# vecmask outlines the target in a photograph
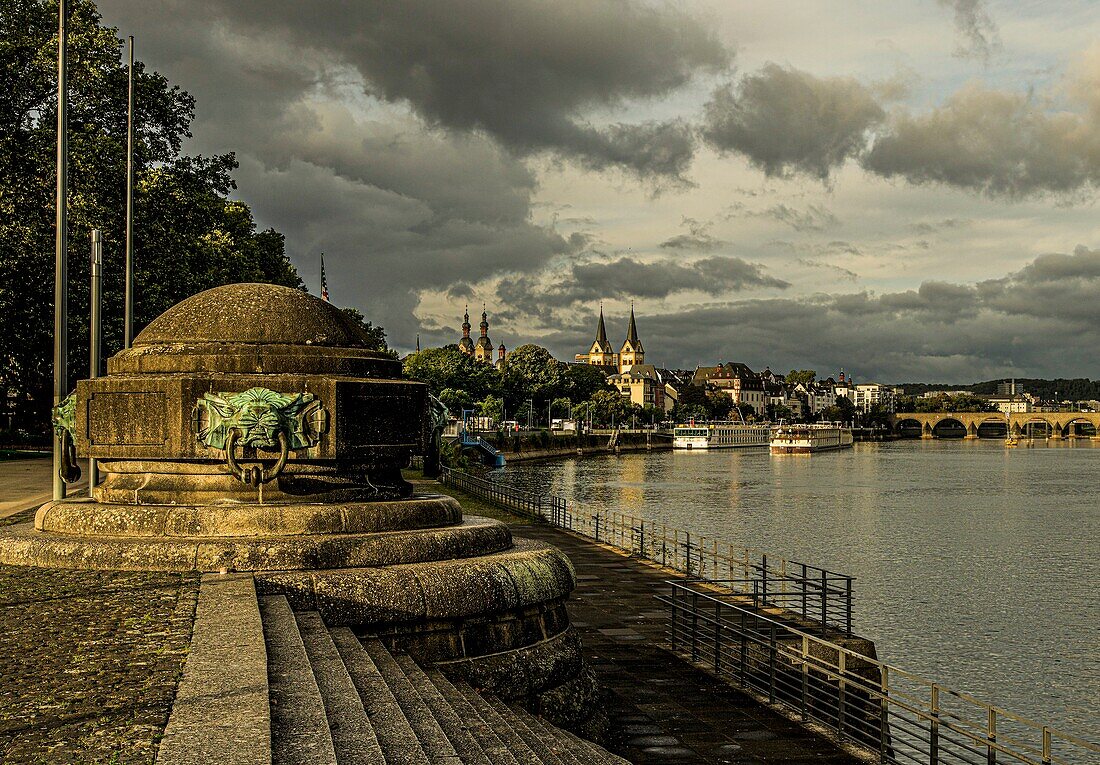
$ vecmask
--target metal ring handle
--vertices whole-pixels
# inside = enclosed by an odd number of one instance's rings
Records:
[[[242,468],[236,460],[234,453],[238,432],[237,428],[231,428],[229,432],[225,448],[226,462],[232,474],[239,480],[248,485],[258,486],[259,484],[269,482],[278,476],[284,468],[288,459],[289,445],[286,434],[280,430],[278,437],[280,452],[279,458],[269,474],[265,473],[262,468],[255,466],[248,468]]]
[[[72,434],[67,430],[62,430],[60,437],[60,450],[61,460],[58,472],[59,476],[64,483],[69,484],[75,483],[81,478],[81,471],[77,459],[76,450]]]

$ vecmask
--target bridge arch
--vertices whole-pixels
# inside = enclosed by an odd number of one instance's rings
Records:
[[[970,433],[970,429],[964,419],[949,414],[938,419],[931,428],[933,437],[938,438],[966,438]]]

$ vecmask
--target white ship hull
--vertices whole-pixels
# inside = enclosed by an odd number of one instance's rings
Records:
[[[776,429],[770,441],[770,450],[772,454],[806,454],[852,448],[854,440],[851,430],[845,427],[826,425],[784,426]]]
[[[767,425],[709,425],[679,426],[674,429],[673,449],[693,451],[732,448],[766,447],[770,441],[771,427]]]

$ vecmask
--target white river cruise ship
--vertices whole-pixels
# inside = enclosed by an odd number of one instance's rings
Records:
[[[780,425],[773,432],[770,443],[771,454],[808,454],[823,451],[851,448],[854,440],[851,429],[838,424],[810,424],[806,425]]]
[[[744,447],[763,447],[768,445],[772,428],[769,424],[751,425],[740,423],[702,423],[675,426],[673,433],[673,449],[698,450]]]

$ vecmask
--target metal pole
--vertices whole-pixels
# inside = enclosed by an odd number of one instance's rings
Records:
[[[90,351],[89,378],[97,378],[102,372],[101,352],[102,334],[102,239],[100,230],[93,229],[91,234],[90,297],[89,347]],[[96,459],[89,459],[89,496],[93,496],[93,491],[98,482],[98,468]]]
[[[66,56],[67,34],[66,26],[68,7],[68,0],[59,0],[57,124],[55,263],[53,404],[57,407],[67,394],[68,377],[67,362],[67,205],[68,180],[67,175],[68,150],[67,139],[67,67]],[[53,445],[53,498],[58,501],[66,496],[65,485],[60,476],[62,457],[62,443],[56,438]]]
[[[124,339],[124,348],[131,348],[133,335],[133,192],[134,170],[133,139],[133,125],[135,98],[133,77],[134,71],[134,36],[128,36],[128,98],[127,133],[126,192],[125,256]]]

